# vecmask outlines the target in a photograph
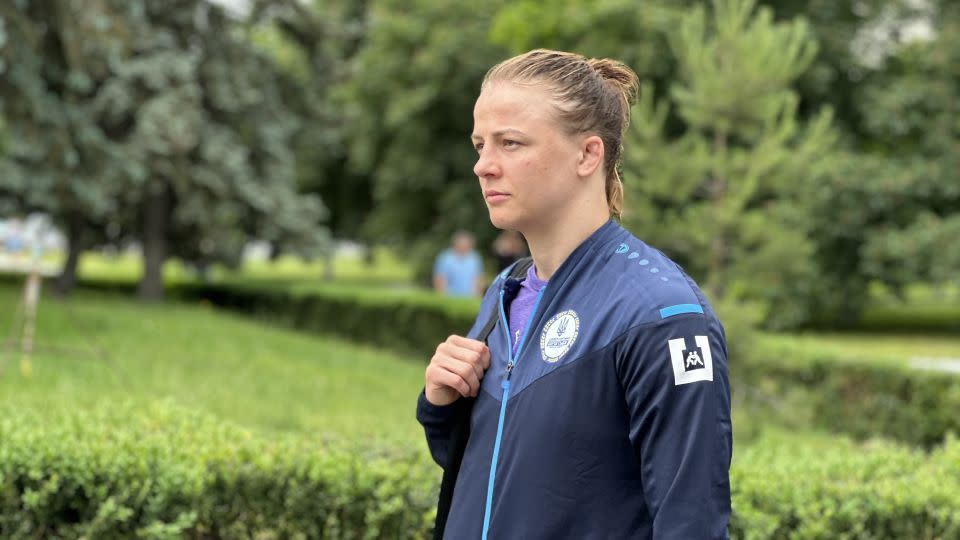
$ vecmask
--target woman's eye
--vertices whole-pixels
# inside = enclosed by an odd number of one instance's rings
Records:
[[[479,153],[481,152],[483,148],[483,144],[482,143],[478,143],[474,145],[475,150]]]
[[[519,146],[520,143],[518,141],[510,140],[504,140],[503,145],[508,148],[513,148]]]

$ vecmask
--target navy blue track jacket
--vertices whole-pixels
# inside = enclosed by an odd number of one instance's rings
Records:
[[[515,359],[511,354],[506,309],[519,284],[501,274],[486,292],[477,320],[467,337],[475,338],[494,309],[501,317],[487,340],[492,359],[471,415],[471,431],[455,487],[444,539],[666,539],[689,540],[726,538],[730,508],[729,468],[732,450],[729,389],[723,329],[700,290],[678,265],[610,220],[570,254],[539,295]],[[433,459],[444,468],[454,408],[430,405],[421,392],[417,410]]]

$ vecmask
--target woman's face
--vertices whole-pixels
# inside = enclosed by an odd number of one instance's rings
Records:
[[[578,182],[577,167],[579,150],[577,138],[567,134],[560,123],[549,93],[540,88],[500,82],[491,84],[482,91],[475,105],[472,141],[478,152],[478,160],[474,166],[493,225],[498,228],[525,231],[555,223],[571,205],[582,182]]]

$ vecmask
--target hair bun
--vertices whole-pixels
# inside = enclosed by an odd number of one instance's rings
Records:
[[[600,76],[606,83],[612,85],[618,92],[628,106],[634,103],[639,93],[639,81],[637,76],[634,71],[624,64],[618,61],[606,58],[602,59],[590,58],[587,62]]]

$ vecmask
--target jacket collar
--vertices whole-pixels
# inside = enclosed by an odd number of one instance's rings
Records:
[[[609,220],[587,237],[563,262],[551,278],[547,287],[557,291],[569,277],[576,272],[576,269],[582,261],[593,256],[595,251],[620,236],[625,230],[613,219]]]

